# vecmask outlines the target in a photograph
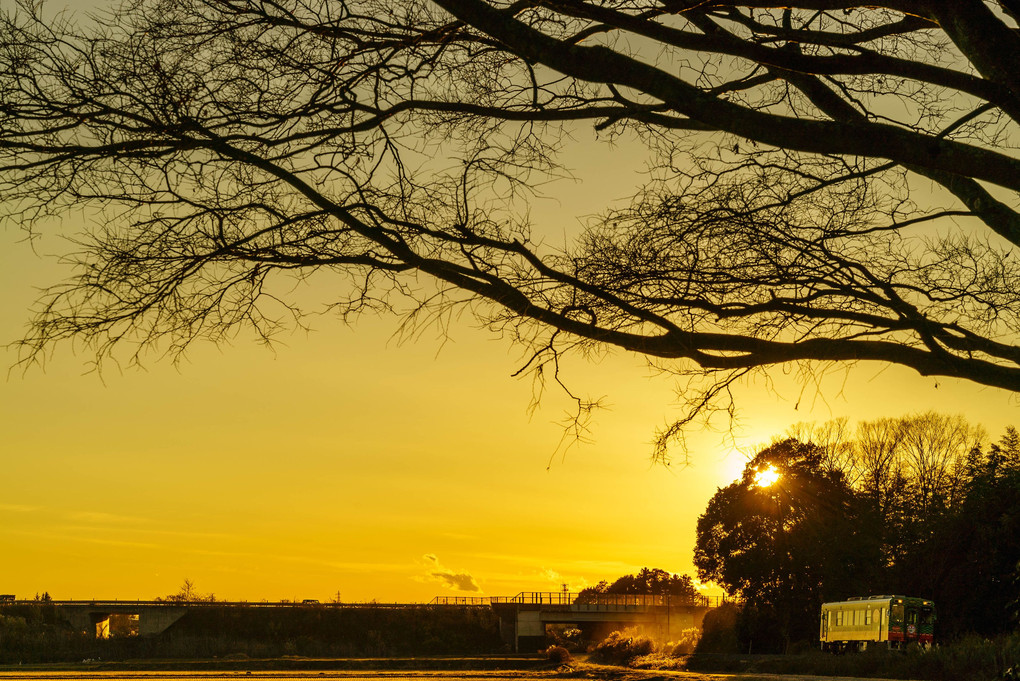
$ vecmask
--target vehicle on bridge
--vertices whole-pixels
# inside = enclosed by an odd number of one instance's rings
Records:
[[[928,648],[934,641],[935,605],[931,600],[897,595],[876,595],[864,597],[855,597],[846,601],[825,603],[821,606],[820,629],[820,644],[823,651],[840,652],[863,650],[870,644],[881,644],[891,647],[901,647],[913,641]]]

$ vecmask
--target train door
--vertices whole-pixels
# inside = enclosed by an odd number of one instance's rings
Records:
[[[905,608],[905,641],[909,642],[918,640],[920,615],[920,608],[913,605],[907,605]]]
[[[934,641],[934,626],[936,617],[933,603],[928,602],[924,602],[920,609],[920,620],[918,630],[918,639],[921,644],[925,646],[931,646]]]
[[[903,643],[905,639],[904,622],[905,615],[904,610],[904,606],[899,599],[894,599],[890,606],[888,629],[888,640],[894,645],[899,645]]]

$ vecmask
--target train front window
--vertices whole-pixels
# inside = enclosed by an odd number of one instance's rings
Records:
[[[929,625],[933,623],[934,619],[934,613],[933,609],[929,608],[922,608],[921,613],[921,623],[925,625]]]

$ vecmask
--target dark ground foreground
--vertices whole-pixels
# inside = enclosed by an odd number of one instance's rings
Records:
[[[221,659],[188,661],[160,661],[154,660],[117,662],[87,661],[74,664],[0,665],[0,679],[41,679],[54,680],[101,679],[107,681],[147,679],[153,681],[262,678],[277,681],[308,679],[339,679],[343,681],[494,681],[553,681],[573,679],[587,679],[598,681],[858,681],[851,677],[840,677],[784,674],[708,673],[659,670],[639,670],[579,662],[556,667],[543,658],[519,656],[474,658],[329,659],[285,658],[262,660]]]

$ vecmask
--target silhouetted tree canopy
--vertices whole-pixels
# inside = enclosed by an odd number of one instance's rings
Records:
[[[937,547],[949,554],[946,570],[937,586],[942,600],[953,605],[946,612],[946,625],[956,631],[974,631],[987,637],[1014,629],[1020,624],[1020,497],[1020,439],[1015,428],[1010,427],[998,442],[984,450],[975,449],[969,459],[966,474],[966,494],[958,510],[945,524],[945,538]]]
[[[1020,242],[1020,163],[1016,151],[1020,95],[1020,38],[1015,0],[894,0],[881,3],[813,0],[792,3],[656,0],[134,0],[92,22],[53,18],[34,0],[22,0],[0,17],[0,189],[7,218],[30,229],[51,217],[82,209],[91,225],[78,241],[76,278],[48,290],[25,344],[31,357],[60,340],[80,339],[102,359],[120,346],[178,353],[197,338],[222,339],[247,326],[266,338],[304,320],[308,310],[285,279],[323,275],[328,310],[344,318],[369,310],[399,310],[419,322],[444,318],[464,306],[494,332],[520,341],[535,354],[528,368],[540,371],[566,350],[617,347],[644,355],[664,370],[703,378],[686,415],[729,404],[728,385],[751,370],[781,364],[877,360],[1011,390],[1020,389],[1020,275],[1012,249]],[[602,143],[643,144],[650,173],[623,208],[592,202],[589,218],[575,239],[557,226],[531,224],[527,203],[538,192],[556,193],[560,151],[588,141],[592,130]],[[683,420],[660,434],[664,446]]]
[[[960,418],[931,412],[849,425],[844,418],[820,425],[798,424],[788,432],[800,439],[780,440],[750,460],[741,479],[716,493],[698,523],[695,563],[701,579],[714,581],[745,603],[734,625],[744,646],[752,638],[759,649],[783,650],[783,642],[768,640],[767,632],[791,613],[789,637],[812,640],[817,636],[816,617],[820,602],[876,594],[906,594],[934,599],[939,612],[938,635],[946,639],[970,632],[991,636],[1013,630],[1020,621],[1020,434],[1011,426],[997,442],[986,444],[984,432]],[[781,474],[771,486],[758,486],[759,472],[772,466]]]
[[[877,562],[877,551],[870,552],[868,538],[860,536],[853,496],[841,473],[823,470],[824,451],[815,445],[788,439],[764,448],[747,465],[741,479],[716,492],[698,521],[694,559],[699,578],[722,586],[728,594],[768,614],[773,629],[785,640],[805,638],[817,627],[816,609],[826,597],[863,588],[866,584],[855,583],[869,563]],[[780,476],[770,485],[761,484],[760,472],[773,469]]]
[[[691,577],[687,575],[672,574],[662,569],[645,567],[641,569],[637,574],[621,576],[611,584],[606,581],[601,581],[597,585],[583,589],[578,593],[577,602],[587,602],[602,594],[631,594],[668,595],[694,601],[699,595]]]

